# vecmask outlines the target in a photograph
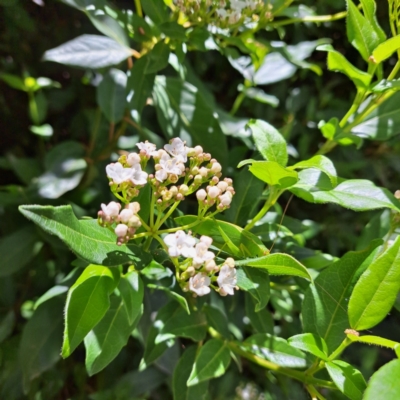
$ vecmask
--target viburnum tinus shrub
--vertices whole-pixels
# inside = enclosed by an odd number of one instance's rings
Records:
[[[389,147],[400,130],[398,86],[400,37],[399,4],[389,0],[387,31],[377,22],[375,1],[363,0],[358,5],[348,0],[346,9],[334,14],[317,15],[310,6],[283,1],[188,1],[134,0],[135,9],[121,9],[101,1],[64,0],[69,5],[85,13],[102,35],[82,35],[46,52],[43,59],[90,70],[99,109],[91,115],[91,135],[86,146],[76,142],[55,146],[46,159],[47,170],[33,181],[32,189],[42,205],[20,205],[22,214],[45,230],[42,234],[57,253],[60,244],[46,234],[56,235],[77,257],[68,273],[54,278],[55,285],[36,299],[31,319],[23,326],[19,347],[19,360],[25,393],[35,395],[57,361],[63,389],[84,379],[82,354],[85,347],[85,373],[99,377],[80,387],[81,395],[96,399],[164,398],[185,399],[267,398],[360,399],[399,399],[400,343],[386,330],[374,330],[392,312],[397,313],[400,284],[399,193],[376,185],[371,170],[358,171],[350,159],[370,165],[362,150],[366,142],[387,141]],[[242,76],[229,115],[215,100],[206,80],[195,75],[217,56]],[[314,36],[314,40],[285,44],[285,27],[295,24],[308,34],[310,23],[328,23],[345,18],[341,28],[356,51],[356,66],[337,50],[335,41]],[[351,224],[365,225],[358,239],[340,254],[328,254],[328,247],[319,247],[318,237],[347,235],[329,229],[342,208],[353,218],[346,228],[353,233]],[[310,58],[315,50],[326,53],[328,70],[341,73],[346,93],[354,87],[354,100],[339,108],[334,94],[324,92],[323,64]],[[311,119],[301,126],[304,115],[298,116],[308,90],[287,85],[265,93],[274,83],[296,82],[309,73],[325,95],[306,104]],[[73,197],[62,197],[66,192],[88,188],[89,183],[110,188],[91,210],[76,207]],[[0,75],[3,80],[28,93],[30,104],[41,107],[37,92],[44,86]],[[328,223],[316,223],[321,204],[336,205]],[[386,358],[379,358],[380,370],[367,369],[380,346],[387,348]],[[296,197],[298,215],[284,217],[292,197]],[[226,95],[219,79],[210,75],[219,99]],[[35,118],[33,131],[43,132],[42,119]],[[46,205],[46,200],[63,198],[57,205]],[[370,221],[361,219],[362,212],[372,212]],[[279,106],[281,115],[270,110]],[[249,101],[258,106],[244,108]]]

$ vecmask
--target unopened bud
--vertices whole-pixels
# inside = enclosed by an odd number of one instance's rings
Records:
[[[207,189],[208,194],[210,198],[214,199],[218,196],[219,196],[221,192],[220,191],[218,187],[214,186],[209,186]]]
[[[120,213],[118,218],[120,222],[125,223],[127,223],[129,220],[133,215],[133,211],[129,209],[123,209]]]
[[[194,182],[197,184],[201,184],[203,180],[203,177],[200,175],[196,175],[194,178]]]
[[[128,231],[128,226],[124,224],[118,224],[114,230],[116,235],[120,238],[125,237]]]
[[[180,185],[179,189],[179,193],[180,193],[184,195],[186,195],[188,193],[189,189],[189,187],[185,184],[181,184],[183,185]]]
[[[394,194],[395,198],[400,200],[400,190],[396,190],[396,192]]]
[[[141,222],[138,216],[134,215],[129,219],[128,224],[129,226],[135,228],[139,228],[141,226]]]
[[[203,201],[206,198],[207,194],[205,190],[203,189],[201,189],[196,192],[196,196],[199,201]]]
[[[235,266],[235,262],[233,258],[229,257],[225,260],[225,264],[229,266],[230,268],[234,268]]]
[[[128,156],[126,161],[129,166],[132,166],[136,164],[139,164],[141,160],[139,155],[136,153],[130,153]]]
[[[222,168],[222,166],[218,163],[216,162],[212,164],[211,168],[211,172],[215,174],[221,172]]]
[[[225,191],[227,188],[228,187],[228,183],[224,182],[226,181],[222,181],[218,183],[217,186],[221,191],[221,192],[225,192]]]
[[[203,149],[202,147],[198,145],[199,146],[195,146],[194,149],[194,151],[196,155],[201,155],[199,154],[203,153]]]
[[[199,174],[203,177],[207,177],[207,176],[209,172],[209,170],[207,168],[203,167],[202,166],[199,170]]]
[[[126,206],[124,207],[129,209],[134,213],[132,214],[137,214],[140,210],[140,203],[138,202],[134,202],[130,203]]]

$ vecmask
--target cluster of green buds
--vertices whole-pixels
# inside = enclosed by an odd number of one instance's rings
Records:
[[[116,202],[101,205],[101,209],[98,214],[98,221],[100,225],[115,231],[119,245],[133,239],[138,228],[142,226],[146,230],[152,234],[157,232],[183,199],[194,192],[199,203],[198,214],[200,219],[226,210],[230,205],[235,192],[232,185],[232,180],[228,178],[221,179],[222,173],[222,166],[208,153],[204,152],[202,146],[189,147],[179,138],[174,138],[162,149],[157,149],[155,144],[144,142],[138,143],[139,152],[134,152],[122,155],[116,163],[112,163],[106,166],[106,172],[112,193],[124,204],[124,208]],[[151,186],[150,215],[149,225],[139,216],[140,206],[138,202],[132,202],[146,184]],[[154,163],[152,172],[146,172],[151,168],[150,159]]]
[[[179,230],[174,233],[169,234],[164,237],[164,243],[167,245],[169,254],[179,267],[179,271],[177,274],[177,279],[183,290],[192,292],[194,296],[202,296],[210,293],[211,287],[222,296],[230,295],[234,295],[234,289],[238,289],[236,285],[237,283],[236,270],[234,267],[234,260],[229,257],[221,265],[217,265],[214,260],[215,254],[208,249],[212,243],[212,238],[202,235],[198,241],[190,233],[186,234],[183,230]],[[178,261],[178,257],[181,257],[182,261]]]

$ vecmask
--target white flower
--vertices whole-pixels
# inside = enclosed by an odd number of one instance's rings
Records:
[[[106,166],[106,172],[108,177],[112,179],[114,183],[119,184],[129,180],[132,176],[132,169],[130,168],[124,168],[122,164],[118,162],[116,163],[112,163]]]
[[[141,167],[139,164],[135,164],[131,169],[132,171],[130,180],[136,185],[144,185],[147,183],[147,179],[148,175],[146,172],[142,171]]]
[[[171,257],[177,257],[181,255],[187,258],[192,258],[196,254],[195,251],[194,246],[196,242],[194,238],[190,235],[187,235],[183,230],[179,230],[176,232],[165,236],[164,241],[168,248],[168,252]]]
[[[128,230],[128,226],[123,224],[118,224],[115,229],[115,233],[119,238],[124,237],[127,235]]]
[[[200,238],[200,242],[202,242],[206,244],[208,248],[209,247],[210,247],[212,243],[213,239],[210,237],[203,235]]]
[[[226,207],[230,205],[232,201],[232,196],[231,192],[228,191],[223,194],[224,195],[219,196],[220,204],[221,204]]]
[[[136,164],[139,164],[141,160],[140,161],[140,156],[136,153],[130,153],[127,158],[127,161],[128,165],[132,166]]]
[[[155,175],[157,180],[161,182],[162,182],[167,179],[168,175],[169,174],[173,174],[179,176],[181,175],[182,171],[181,167],[182,163],[180,159],[176,158],[172,158],[166,153],[164,153],[161,158],[158,165],[161,167],[159,170],[157,170]]]
[[[209,286],[211,282],[210,278],[206,275],[202,273],[199,273],[189,279],[189,287],[191,291],[195,293],[199,296],[202,296],[207,294],[211,292]]]
[[[230,3],[231,8],[236,12],[239,13],[245,8],[247,7],[246,1],[235,0],[231,0]]]
[[[178,158],[180,161],[185,162],[187,161],[187,155],[190,150],[189,148],[185,146],[184,142],[179,138],[175,138],[170,142],[171,143],[164,146],[164,149],[174,157]]]
[[[113,217],[117,217],[119,213],[121,206],[119,203],[113,201],[108,204],[109,205],[101,204],[101,208],[105,216]]]
[[[225,19],[227,16],[227,11],[225,9],[221,8],[220,8],[216,10],[217,15],[222,19]]]
[[[237,281],[236,274],[236,269],[224,264],[221,268],[217,280],[217,282],[222,291],[223,294],[228,294],[233,295],[234,293],[234,289],[236,285]]]
[[[147,141],[143,142],[140,142],[136,144],[137,147],[148,156],[153,156],[156,150],[156,145],[151,143]]]
[[[214,253],[208,250],[208,246],[207,245],[204,241],[200,241],[195,247],[195,254],[193,258],[193,264],[195,267],[199,267],[201,265],[205,262],[211,260],[215,257]]]
[[[119,216],[119,220],[120,222],[127,223],[133,215],[133,211],[129,209],[124,209],[120,212]]]

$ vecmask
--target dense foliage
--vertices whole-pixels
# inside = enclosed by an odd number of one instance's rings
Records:
[[[400,122],[400,1],[378,2],[373,0],[316,2],[281,0],[231,1],[163,0],[48,0],[0,0],[1,53],[0,78],[0,110],[2,117],[0,221],[0,399],[177,399],[347,399],[400,399],[400,238],[399,144]]]

